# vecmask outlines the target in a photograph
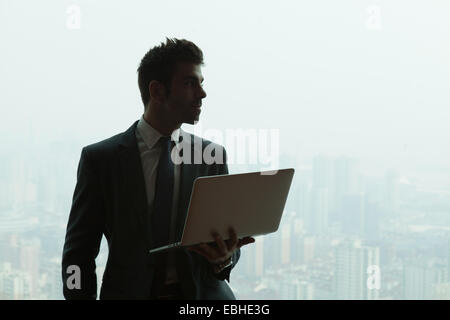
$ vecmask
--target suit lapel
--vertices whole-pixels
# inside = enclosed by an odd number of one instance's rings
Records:
[[[137,120],[123,135],[120,144],[119,158],[120,164],[121,186],[121,190],[123,205],[122,209],[125,210],[131,214],[135,214],[146,235],[149,248],[151,247],[151,235],[148,227],[149,222],[145,181],[143,173],[140,155],[135,134],[135,130],[138,122]]]

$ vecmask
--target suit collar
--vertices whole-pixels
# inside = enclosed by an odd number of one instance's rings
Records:
[[[131,148],[136,147],[137,149],[137,144],[135,136],[135,131],[139,120],[137,120],[124,132],[122,134],[121,141],[120,139],[119,145],[127,148]]]
[[[163,135],[156,129],[144,119],[143,114],[139,120],[136,128],[145,143],[149,149],[152,149],[158,141]],[[171,139],[176,142],[177,146],[178,146],[180,139],[180,131],[183,129],[179,128],[174,130],[171,135]]]

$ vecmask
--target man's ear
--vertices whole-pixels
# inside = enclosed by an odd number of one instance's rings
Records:
[[[149,91],[151,99],[159,103],[162,103],[166,96],[166,89],[164,85],[160,82],[156,80],[152,80],[149,84]]]

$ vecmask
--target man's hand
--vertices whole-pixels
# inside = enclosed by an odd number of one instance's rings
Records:
[[[231,239],[224,241],[222,237],[216,232],[213,232],[212,235],[216,241],[214,244],[210,245],[203,243],[186,249],[195,252],[201,255],[207,259],[211,264],[216,265],[220,264],[228,260],[236,250],[247,244],[254,243],[255,239],[252,237],[245,237],[239,240],[235,231],[232,227],[229,231]]]

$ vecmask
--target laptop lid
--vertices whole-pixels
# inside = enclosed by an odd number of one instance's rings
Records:
[[[268,234],[278,230],[295,169],[291,168],[277,170],[199,177],[195,179],[191,195],[188,212],[181,241],[181,246],[186,246],[214,241],[210,231],[214,230],[219,233],[224,240],[229,238],[229,228],[233,227],[237,234],[238,238]]]

